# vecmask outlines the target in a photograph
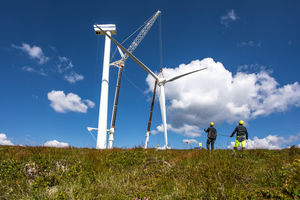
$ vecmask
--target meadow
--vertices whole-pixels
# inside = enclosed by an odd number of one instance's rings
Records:
[[[0,146],[0,199],[106,199],[112,200],[116,199],[149,200],[160,199],[164,200],[189,199],[300,199],[300,148],[294,148],[279,150],[246,150],[242,151],[222,150],[208,151],[201,149],[157,151],[153,149],[144,150],[140,148],[125,149],[102,150],[79,148],[22,147],[18,146]]]

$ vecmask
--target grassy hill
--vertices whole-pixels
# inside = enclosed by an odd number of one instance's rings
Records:
[[[93,149],[30,147],[0,146],[0,199],[134,199],[149,199],[264,199],[300,199],[300,149],[295,148],[280,150],[249,150],[234,152],[230,150],[218,150],[211,152],[204,150],[169,150],[165,151],[145,150],[139,148],[131,149],[97,150]]]

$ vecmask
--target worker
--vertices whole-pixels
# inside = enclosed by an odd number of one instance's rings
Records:
[[[210,122],[210,128],[209,126],[206,130],[205,128],[204,131],[207,132],[207,150],[209,150],[209,147],[211,143],[211,150],[214,150],[214,144],[217,136],[217,132],[215,128],[214,127],[214,122]]]
[[[234,146],[234,150],[238,150],[237,149],[241,143],[242,149],[245,149],[246,144],[246,140],[248,140],[248,132],[245,126],[244,125],[244,121],[242,120],[240,120],[238,125],[234,130],[230,136],[231,137],[233,137],[236,132],[236,138]]]

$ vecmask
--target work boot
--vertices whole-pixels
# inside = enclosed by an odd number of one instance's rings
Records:
[[[212,150],[214,150],[214,144],[212,142],[211,149]]]
[[[211,150],[209,148],[209,144],[207,144],[207,150]]]

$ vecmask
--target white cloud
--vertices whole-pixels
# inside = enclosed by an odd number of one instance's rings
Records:
[[[56,66],[54,66],[58,68],[52,70],[55,72],[58,72],[59,74],[63,74],[64,79],[70,83],[74,83],[76,82],[84,79],[84,76],[75,72],[74,70],[74,66],[71,60],[71,59],[68,58],[64,56],[58,56],[58,62]],[[13,49],[14,48],[19,49],[28,54],[30,58],[35,59],[39,61],[39,64],[43,64],[47,62],[49,58],[45,56],[41,48],[33,45],[32,47],[28,44],[24,43],[23,42],[21,46],[19,46],[12,44]],[[25,66],[21,68],[23,69],[22,70],[39,74],[43,76],[47,75],[44,69],[37,69],[29,66]],[[55,47],[50,47],[51,49],[55,49]]]
[[[64,76],[65,80],[66,80],[70,83],[74,83],[76,82],[84,79],[84,76],[76,73],[77,72],[72,71],[68,74],[67,74]]]
[[[77,73],[73,70],[74,66],[72,63],[72,61],[68,58],[64,56],[60,56],[58,57],[59,63],[57,65],[57,70],[60,74],[64,73],[64,79],[70,83],[74,83],[76,82],[84,79],[84,76],[80,74]]]
[[[255,136],[252,141],[250,138],[247,142],[246,147],[248,149],[281,149],[291,145],[300,139],[300,134],[291,136],[287,139],[286,139],[283,137],[275,135],[268,135],[267,137],[260,139],[259,138]],[[234,142],[230,142],[232,143],[228,146],[229,149],[233,148],[234,144]]]
[[[59,147],[60,148],[69,147],[69,144],[64,142],[60,142],[56,140],[51,140],[53,141],[49,141],[45,142],[43,146],[52,147]]]
[[[68,62],[66,63],[70,62],[71,63],[69,59],[67,57],[63,56],[59,56],[58,59],[62,62]]]
[[[174,127],[170,124],[168,124],[168,130],[172,131],[176,133],[184,135],[190,137],[197,137],[201,136],[199,127],[195,126],[196,125],[183,124],[183,126],[179,127]]]
[[[207,67],[207,69],[166,84],[165,87],[167,111],[167,119],[170,127],[178,130],[182,129],[185,130],[192,126],[193,134],[199,134],[197,127],[206,127],[209,122],[213,121],[218,124],[224,122],[232,123],[235,121],[253,119],[260,116],[266,116],[276,112],[282,112],[293,106],[300,107],[300,87],[298,82],[285,85],[280,87],[276,81],[268,72],[262,71],[255,73],[248,74],[243,72],[239,72],[234,75],[224,67],[222,63],[216,62],[211,58],[207,58],[202,60],[195,60],[188,64],[182,64],[175,68],[163,68],[164,77],[172,77],[176,75],[201,68]],[[154,80],[149,74],[146,80],[151,91],[154,84]],[[188,132],[186,135],[190,135]]]
[[[21,68],[23,69],[22,70],[29,72],[36,73],[40,75],[45,76],[47,75],[44,71],[43,69],[37,70],[34,68],[29,66],[25,66]]]
[[[182,142],[186,144],[192,144],[193,143],[198,144],[198,141],[194,139],[183,139]]]
[[[82,100],[78,95],[73,93],[68,93],[66,96],[65,93],[62,91],[58,91],[52,90],[52,91],[48,93],[48,98],[50,101],[51,102],[50,105],[56,112],[64,113],[70,111],[77,112],[86,113],[88,108],[93,108],[95,104],[91,101],[87,99],[88,100]]]
[[[183,124],[183,126],[176,128],[171,125],[172,124],[167,124],[167,129],[174,132],[185,136],[192,137],[197,137],[201,136],[200,130],[199,127],[198,127],[194,125]],[[163,128],[162,124],[158,126],[157,125],[156,130],[151,131],[152,134],[156,134],[160,132],[164,133],[163,132]]]
[[[39,62],[39,64],[43,64],[47,62],[49,59],[49,58],[45,56],[41,48],[37,46],[33,45],[32,48],[29,44],[23,43],[22,42],[22,46],[19,46],[12,44],[12,48],[13,47],[17,49],[19,49],[28,54],[30,58],[35,59],[37,59]]]
[[[87,103],[88,107],[89,107],[93,108],[95,105],[95,103],[90,100],[86,99],[87,100],[82,100]]]
[[[14,145],[9,139],[8,141],[6,134],[2,133],[0,133],[0,145]]]
[[[221,16],[221,24],[225,25],[226,26],[227,26],[232,22],[237,20],[238,18],[238,17],[233,9],[229,11],[225,14],[227,15]]]
[[[61,73],[65,72],[73,68],[75,66],[71,63],[73,62],[68,58],[64,56],[62,57],[60,56],[58,57],[59,63],[57,66],[58,68],[58,72]]]

